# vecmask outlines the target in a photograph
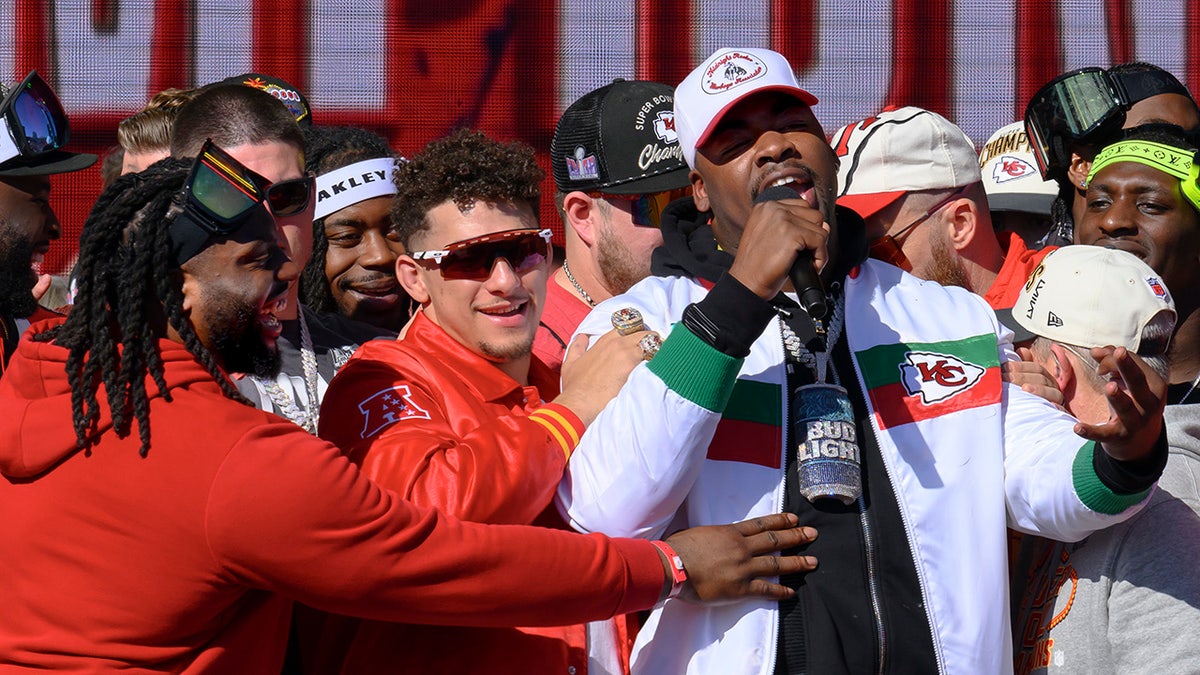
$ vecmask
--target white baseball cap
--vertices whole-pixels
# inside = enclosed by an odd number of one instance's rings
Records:
[[[872,117],[844,126],[834,134],[831,144],[840,155],[838,204],[851,208],[865,218],[872,216],[909,192],[963,187],[981,180],[978,158],[973,142],[959,127],[937,113],[911,106],[885,110]]]
[[[675,90],[674,107],[676,130],[684,158],[691,169],[695,167],[696,148],[703,143],[726,112],[736,104],[752,94],[765,91],[778,91],[791,94],[808,106],[817,104],[817,98],[800,87],[790,65],[782,54],[767,49],[749,48],[723,48],[716,51],[681,82]]]
[[[1058,195],[1058,184],[1052,180],[1043,180],[1031,149],[1023,122],[1017,121],[1003,127],[995,132],[984,145],[979,157],[982,178],[987,195],[989,208],[993,211],[1011,211],[1049,216],[1053,204]]]
[[[1089,245],[1072,245],[1057,249],[1048,254],[1030,275],[1011,311],[1015,322],[1036,335],[1061,343],[1083,348],[1122,346],[1134,352],[1149,355],[1165,353],[1169,338],[1160,344],[1141,344],[1145,328],[1159,313],[1168,312],[1174,320],[1177,315],[1171,295],[1159,275],[1137,257],[1125,251]]]

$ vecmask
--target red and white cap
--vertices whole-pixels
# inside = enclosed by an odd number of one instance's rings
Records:
[[[753,48],[723,48],[716,51],[681,82],[675,90],[674,105],[676,130],[684,158],[689,166],[695,168],[696,148],[703,143],[726,112],[737,103],[755,93],[766,91],[780,91],[792,95],[805,104],[811,106],[817,104],[817,98],[800,87],[790,65],[784,56],[772,50]]]
[[[909,192],[957,188],[981,181],[981,174],[974,144],[960,128],[939,114],[916,107],[908,106],[899,109],[885,110],[872,117],[843,127],[832,137],[831,144],[840,155],[838,204],[852,209],[864,218],[868,218]]]

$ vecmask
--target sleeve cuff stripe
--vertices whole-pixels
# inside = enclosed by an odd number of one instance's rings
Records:
[[[726,355],[705,342],[681,324],[676,324],[658,352],[648,364],[649,370],[659,377],[668,388],[689,401],[712,412],[722,412],[727,402],[743,360]]]
[[[575,415],[564,408],[558,406],[552,407],[555,404],[550,404],[537,410],[532,414],[539,415],[543,415],[551,421],[557,424],[564,433],[570,440],[572,448],[578,445],[581,436],[582,428],[582,424]]]
[[[1108,515],[1116,515],[1145,499],[1150,490],[1132,494],[1119,494],[1114,492],[1103,483],[1095,471],[1093,463],[1093,452],[1103,452],[1094,441],[1089,441],[1082,446],[1077,453],[1072,466],[1073,483],[1077,494],[1084,505],[1093,511]]]
[[[531,414],[530,419],[543,426],[560,446],[563,451],[566,458],[569,459],[573,446],[569,445],[566,439],[553,422],[539,415]]]

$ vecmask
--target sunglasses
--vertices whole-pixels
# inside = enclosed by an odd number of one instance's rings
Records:
[[[518,229],[484,235],[450,244],[444,249],[410,252],[408,256],[417,261],[430,262],[438,266],[443,277],[450,279],[486,279],[491,273],[496,261],[503,257],[518,275],[545,264],[550,258],[551,229]]]
[[[0,133],[0,163],[20,156],[32,156],[60,149],[66,144],[69,136],[69,127],[66,115],[56,95],[46,82],[34,70],[29,73],[20,84],[8,91],[0,105],[0,125],[5,133]]]
[[[692,190],[691,186],[668,191],[654,193],[626,195],[597,192],[586,193],[593,198],[602,198],[608,200],[619,200],[629,202],[631,206],[631,214],[633,223],[638,226],[660,228],[662,214],[668,204],[677,199],[690,195]]]
[[[932,206],[919,217],[894,234],[886,234],[872,242],[869,247],[869,254],[871,258],[889,263],[910,273],[913,268],[911,263],[903,252],[902,247],[902,242],[914,228],[931,218],[935,213],[949,204],[963,194],[967,186],[962,186]]]
[[[258,204],[264,202],[275,217],[287,217],[303,212],[311,201],[316,179],[311,175],[273,183],[245,166],[208,139],[202,147],[189,175],[185,188],[188,204],[194,208],[209,231],[215,234],[226,234],[238,225],[245,214]]]
[[[201,148],[186,180],[183,192],[184,210],[173,221],[171,229],[179,264],[185,262],[208,246],[214,238],[228,236],[248,222],[261,203],[273,217],[285,217],[302,213],[312,201],[315,180],[312,175],[273,183],[245,166],[208,139]]]

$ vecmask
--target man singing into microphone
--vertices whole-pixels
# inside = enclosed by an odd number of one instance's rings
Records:
[[[788,601],[746,601],[719,607],[699,607],[672,600],[654,611],[636,640],[633,673],[1011,673],[1005,526],[1071,541],[1132,516],[1144,503],[1167,458],[1161,417],[1165,384],[1124,348],[1095,350],[1100,372],[1123,382],[1105,389],[1112,412],[1105,425],[1086,425],[1000,379],[1000,362],[1015,359],[1010,336],[981,299],[962,290],[924,282],[891,265],[868,259],[862,220],[835,205],[837,161],[811,108],[817,98],[800,88],[785,58],[764,49],[721,49],[695,70],[675,90],[675,117],[681,148],[691,171],[693,197],[675,202],[663,214],[664,245],[653,254],[653,276],[596,308],[579,330],[593,336],[607,331],[615,309],[636,308],[648,329],[669,335],[649,364],[635,368],[624,388],[586,431],[556,496],[561,510],[577,529],[651,538],[684,527],[789,511],[819,532],[804,552],[820,561],[816,571],[782,578],[799,593]],[[826,294],[825,310],[797,305],[794,284]]]

